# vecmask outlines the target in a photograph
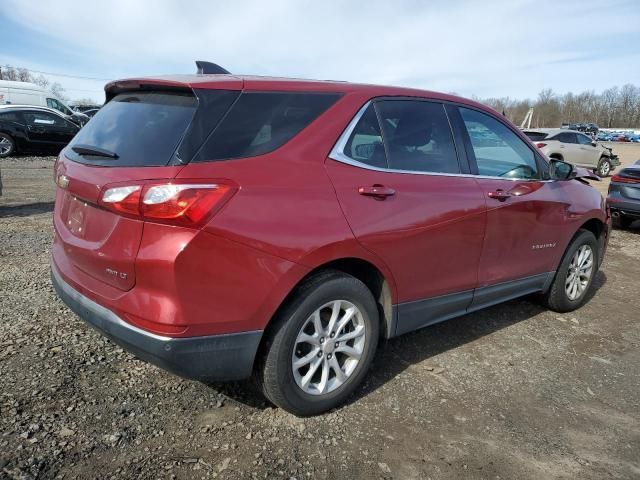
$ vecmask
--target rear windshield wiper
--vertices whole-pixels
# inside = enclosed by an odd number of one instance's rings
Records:
[[[93,146],[81,144],[77,144],[71,147],[74,152],[80,155],[87,156],[96,156],[110,158],[115,159],[119,158],[119,155],[115,153],[108,150]]]

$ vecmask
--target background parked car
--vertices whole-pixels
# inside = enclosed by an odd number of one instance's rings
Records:
[[[5,105],[0,107],[0,158],[6,157],[16,153],[23,153],[27,152],[57,154],[67,145],[80,129],[80,127],[55,110],[43,107]]]
[[[600,177],[607,177],[613,168],[620,165],[618,157],[614,155],[611,149],[598,144],[585,134],[580,132],[564,129],[555,129],[542,128],[538,129],[524,130],[524,132],[547,157],[565,161],[574,165],[594,170]]]
[[[85,110],[86,111],[82,112],[90,118],[92,118],[100,109],[98,108],[93,109]]]
[[[640,159],[635,164],[625,168],[612,177],[608,192],[607,202],[609,206],[613,217],[622,228],[628,228],[634,220],[640,220]]]
[[[65,102],[53,93],[33,83],[13,81],[0,80],[0,105],[25,105],[47,107],[56,110],[65,115],[81,126],[89,120],[89,117],[80,112],[75,111],[65,104]]]

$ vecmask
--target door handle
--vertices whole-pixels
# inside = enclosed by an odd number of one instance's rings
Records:
[[[377,184],[372,186],[362,186],[358,188],[358,193],[365,196],[369,196],[381,199],[395,195],[395,190],[388,187],[381,185]]]
[[[513,194],[509,192],[505,191],[501,189],[497,189],[497,190],[490,192],[488,192],[487,196],[492,199],[498,200],[502,202],[503,202],[513,196]]]

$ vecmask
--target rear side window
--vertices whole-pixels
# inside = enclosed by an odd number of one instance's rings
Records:
[[[468,133],[479,174],[486,176],[529,179],[540,178],[534,154],[527,144],[510,129],[502,123],[488,115],[477,111],[461,107],[459,109]]]
[[[564,132],[555,136],[553,139],[563,143],[577,143],[577,141],[576,134],[571,132]]]
[[[460,169],[448,119],[442,104],[432,102],[404,100],[384,100],[376,103],[388,154],[388,164],[390,169],[423,172],[446,173],[460,173]]]
[[[113,166],[158,166],[168,164],[196,111],[197,99],[190,93],[144,92],[131,92],[117,95],[96,113],[92,120],[85,125],[75,137],[70,145],[80,144],[105,149],[118,155],[118,160],[109,159],[105,160],[100,157],[81,157],[69,149],[64,153],[74,160],[85,163],[95,163]]]
[[[0,115],[0,119],[1,121],[14,122],[21,122],[21,119],[20,119],[18,114],[14,112],[8,112],[6,113],[1,113]]]
[[[535,141],[533,142],[543,140],[547,138],[548,134],[543,132],[523,132],[530,140]]]
[[[194,157],[193,161],[210,161],[257,156],[273,151],[286,143],[301,131],[328,108],[338,100],[340,94],[281,92],[246,92],[241,94],[217,127],[209,137],[200,151]]]

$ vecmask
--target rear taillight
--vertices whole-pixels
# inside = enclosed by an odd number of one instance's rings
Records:
[[[150,183],[135,185],[128,185],[106,186],[101,195],[99,203],[103,207],[121,214],[138,217],[144,220],[186,226],[199,226],[223,206],[236,190],[234,186],[218,182],[204,183]]]
[[[542,148],[546,146],[547,144],[545,143],[539,142],[534,145],[538,148]]]
[[[640,184],[640,178],[635,178],[622,176],[618,174],[615,174],[611,179],[612,182],[625,183],[636,184]]]

